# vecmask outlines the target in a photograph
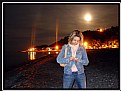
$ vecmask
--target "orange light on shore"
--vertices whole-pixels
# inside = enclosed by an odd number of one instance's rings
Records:
[[[48,52],[48,54],[51,54],[51,52]]]
[[[55,48],[57,50],[60,48],[56,45]]]
[[[57,55],[59,52],[56,52]]]
[[[84,47],[87,48],[88,44],[87,42],[84,42]]]
[[[27,50],[29,51],[35,51],[35,48],[31,48],[29,49]]]
[[[103,32],[103,29],[98,30],[101,32]]]

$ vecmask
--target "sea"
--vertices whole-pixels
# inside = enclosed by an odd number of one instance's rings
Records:
[[[28,62],[30,62],[28,55],[28,52],[13,51],[4,51],[3,56],[2,65],[4,73],[5,72],[7,72],[11,70],[21,66]],[[90,49],[88,50],[87,48],[87,52],[89,59],[93,60],[91,59],[98,61],[102,60],[103,61],[105,59],[113,60],[116,62],[117,61],[115,60],[120,61],[119,58],[120,60],[119,56],[120,58],[120,52],[119,48],[115,48],[117,49]],[[37,52],[36,54],[36,58],[38,58],[44,56],[44,54],[42,53]],[[30,61],[35,61],[33,60],[32,60]]]
[[[7,72],[21,66],[25,64],[26,63],[30,62],[29,55],[28,57],[28,52],[12,51],[7,51],[2,54],[4,54],[3,57],[2,64],[4,73],[5,72]],[[34,57],[38,58],[44,56],[44,54],[42,53],[36,53],[36,56]],[[35,60],[30,60],[33,61]]]

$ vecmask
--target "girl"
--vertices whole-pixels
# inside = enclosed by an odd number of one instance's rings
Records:
[[[73,85],[74,81],[75,81],[78,87],[78,88],[82,89],[86,88],[86,77],[84,71],[84,65],[88,65],[89,61],[88,60],[87,54],[85,49],[82,45],[83,41],[83,36],[81,32],[77,30],[74,30],[70,35],[68,40],[68,44],[65,44],[62,48],[60,52],[57,57],[57,63],[62,64],[64,64],[64,68],[63,81],[63,88],[67,88],[69,89],[73,87]],[[64,57],[65,53],[66,53],[66,57]],[[65,50],[66,50],[68,51],[65,52]]]

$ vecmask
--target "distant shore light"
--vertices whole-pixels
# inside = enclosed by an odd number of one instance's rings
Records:
[[[84,47],[87,48],[88,44],[87,42],[84,42]]]
[[[103,32],[103,31],[102,27],[99,31],[102,32]]]
[[[56,45],[55,48],[57,51],[59,49],[58,45]]]

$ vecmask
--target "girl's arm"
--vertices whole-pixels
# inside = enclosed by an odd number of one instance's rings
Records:
[[[84,65],[88,65],[89,61],[87,55],[86,50],[83,46],[82,57],[81,59],[78,59],[79,62]]]
[[[65,52],[65,45],[64,45],[61,50],[56,59],[57,61],[57,63],[64,64],[70,63],[69,62],[69,58],[64,58]]]

